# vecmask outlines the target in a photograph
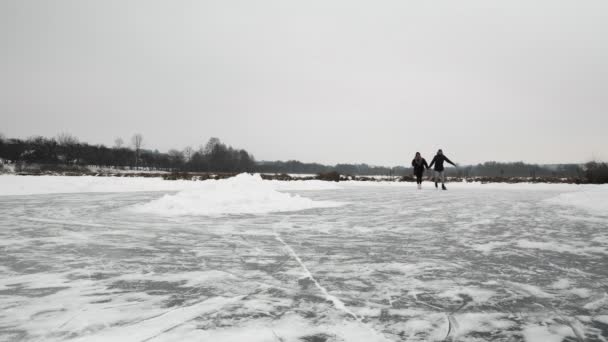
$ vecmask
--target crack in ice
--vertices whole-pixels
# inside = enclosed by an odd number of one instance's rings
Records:
[[[300,266],[304,271],[307,276],[315,285],[315,287],[321,291],[327,300],[333,303],[334,307],[350,316],[367,328],[373,333],[383,340],[385,341],[389,341],[385,336],[376,330],[364,323],[360,317],[346,307],[346,305],[340,299],[335,296],[330,294],[327,289],[323,287],[313,275],[290,245],[285,242],[281,237],[278,232],[274,231],[273,232],[276,240],[282,244],[292,257]]]
[[[305,272],[307,276],[323,294],[327,300],[331,301],[337,309],[338,309],[353,317],[355,319],[359,321],[362,320],[355,313],[348,309],[342,301],[328,292],[317,280],[308,269],[301,259],[289,245],[281,238],[279,234],[275,232],[275,239],[284,245],[284,246],[289,253],[298,263]]]

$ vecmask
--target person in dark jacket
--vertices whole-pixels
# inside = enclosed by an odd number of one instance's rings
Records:
[[[429,168],[429,166],[424,158],[422,158],[420,153],[416,152],[415,158],[413,159],[411,164],[414,170],[414,173],[416,177],[417,185],[417,186],[419,190],[421,189],[422,179],[423,174],[425,170]]]
[[[438,181],[440,178],[442,185],[442,189],[447,190],[444,183],[445,179],[444,170],[444,162],[447,162],[455,167],[457,165],[448,159],[443,153],[440,148],[437,153],[431,162],[430,167],[434,167],[434,175],[435,187],[438,188]]]

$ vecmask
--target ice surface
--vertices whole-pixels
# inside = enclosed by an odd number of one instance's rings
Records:
[[[56,193],[0,197],[0,341],[283,341],[288,342],[381,341],[608,341],[608,215],[554,199],[566,194],[606,191],[601,187],[519,185],[513,188],[470,184],[448,184],[450,191],[437,191],[425,182],[423,191],[416,191],[415,184],[369,185],[299,183],[295,186],[249,178],[212,182],[172,182],[131,179],[93,178],[58,178],[26,177],[16,180],[25,188]],[[221,207],[213,198],[235,204],[237,215],[158,215],[147,212],[134,212],[131,208],[190,193],[195,203]],[[292,211],[245,214],[242,209],[262,192],[275,207],[282,205],[274,200],[277,195],[291,206],[290,199],[299,198],[317,203],[332,202],[346,203],[339,207],[292,207]],[[60,193],[62,183],[74,193]],[[145,192],[123,192],[127,189]]]

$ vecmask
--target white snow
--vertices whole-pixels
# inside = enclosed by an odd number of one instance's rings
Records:
[[[484,254],[490,254],[494,249],[505,246],[508,244],[505,242],[497,241],[488,242],[488,243],[472,245],[471,248],[478,251],[483,253]]]
[[[222,309],[223,307],[238,301],[241,297],[228,298],[216,297],[188,306],[184,306],[169,310],[159,315],[155,315],[136,323],[126,326],[122,326],[105,329],[99,332],[91,334],[86,334],[79,338],[73,340],[74,342],[117,341],[146,341],[157,337],[162,334],[182,325],[187,322],[194,319],[199,316]]]
[[[302,180],[288,181],[268,180],[264,182],[271,184],[276,190],[283,191],[307,191],[330,190],[335,190],[344,188],[336,182],[332,182],[317,180],[312,180],[300,181]]]
[[[581,298],[587,298],[591,296],[592,295],[592,291],[590,289],[582,288],[574,288],[567,291],[567,292],[573,295],[577,296]]]
[[[528,326],[523,330],[523,334],[525,341],[530,342],[561,342],[567,337],[575,337],[574,333],[570,327],[563,325],[557,326]]]
[[[554,296],[544,291],[539,287],[531,284],[526,284],[508,281],[504,283],[511,289],[523,295],[528,297],[547,298],[551,298]]]
[[[448,298],[452,300],[457,302],[462,301],[462,297],[459,295],[463,294],[471,297],[474,302],[481,303],[486,302],[492,297],[496,294],[496,292],[476,287],[460,287],[455,287],[438,294],[438,296],[444,298]]]
[[[517,246],[524,249],[536,249],[540,250],[553,251],[559,253],[586,254],[607,254],[608,250],[604,247],[596,246],[587,246],[579,244],[567,244],[562,242],[554,241],[549,242],[537,241],[532,241],[525,239],[517,241]]]
[[[607,305],[608,303],[608,295],[607,293],[603,293],[603,295],[599,298],[595,298],[583,306],[585,309],[590,310],[596,310]]]
[[[594,186],[589,186],[583,187],[581,191],[565,193],[559,195],[553,198],[547,200],[548,203],[559,204],[559,205],[576,207],[584,209],[590,212],[608,216],[608,185],[598,185]]]
[[[165,181],[160,178],[136,177],[105,177],[83,176],[32,176],[0,175],[0,196],[13,195],[23,195],[67,193],[110,192],[164,191],[172,191],[181,190],[186,188],[194,182],[188,181]]]
[[[147,191],[177,191],[200,188],[205,191],[207,184],[218,182],[214,180],[199,181],[179,180],[168,181],[161,178],[149,177],[105,177],[83,176],[34,176],[0,175],[0,196],[66,193],[132,192]],[[263,181],[274,189],[282,191],[325,190],[340,189],[337,183],[314,180],[304,181],[273,181]],[[242,178],[249,176],[261,181],[260,176],[251,176],[247,174],[238,175]]]
[[[182,191],[174,195],[165,195],[161,198],[145,204],[135,206],[132,210],[139,213],[147,213],[168,216],[197,215],[248,214],[260,214],[272,212],[286,212],[317,208],[336,207],[344,204],[331,201],[315,201],[309,198],[277,191],[277,183],[265,181],[258,175],[241,174],[235,177],[226,179],[205,181],[190,189]],[[312,187],[318,187],[319,183],[313,183]]]
[[[551,288],[556,289],[567,289],[571,287],[570,281],[569,280],[565,278],[560,278],[562,279],[559,279],[550,285]]]

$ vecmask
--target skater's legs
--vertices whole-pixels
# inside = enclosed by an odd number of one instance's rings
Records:
[[[440,171],[436,171],[435,169],[433,176],[434,184],[435,182],[435,186],[437,189],[439,178],[439,177],[441,173]]]
[[[445,185],[445,175],[444,171],[440,171],[442,172],[439,172],[439,177],[441,181],[441,184],[442,190],[447,190],[446,186]],[[437,187],[437,182],[436,185]]]
[[[446,183],[445,182],[445,175],[444,171],[440,171],[439,173],[439,177],[441,181],[442,184]]]
[[[422,173],[420,172],[421,173],[416,173],[416,178],[417,188],[420,189],[421,189],[422,179]]]
[[[442,186],[442,188],[445,188],[445,184],[444,186],[445,180],[445,175],[444,171],[439,171],[435,170],[434,173],[434,180],[436,189],[438,187],[438,183],[441,182]]]

